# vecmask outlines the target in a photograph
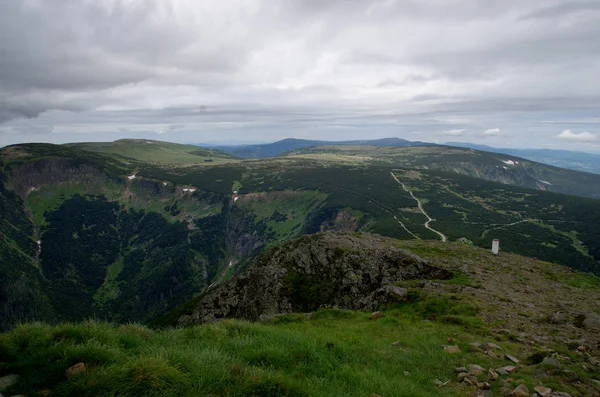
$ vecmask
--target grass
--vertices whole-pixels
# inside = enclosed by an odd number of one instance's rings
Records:
[[[442,388],[435,387],[432,382],[436,377],[444,381],[454,377],[454,367],[465,363],[470,337],[466,328],[458,324],[423,319],[420,307],[411,313],[408,306],[387,310],[379,320],[369,320],[367,313],[320,309],[307,319],[302,313],[277,317],[269,323],[252,323],[230,320],[210,325],[179,329],[154,330],[138,325],[115,325],[94,321],[53,326],[38,324],[22,325],[0,336],[0,374],[17,373],[21,375],[20,382],[7,391],[36,397],[42,389],[51,389],[51,396],[178,396],[182,395],[223,396],[368,396],[375,394],[385,396],[459,396],[465,393],[465,387],[457,384]],[[453,356],[442,351],[448,337],[457,339],[465,352]],[[67,380],[63,372],[76,362],[84,362],[87,369],[85,373]],[[428,313],[440,309],[428,302]]]
[[[115,155],[122,158],[128,158],[155,164],[169,164],[179,166],[193,164],[202,164],[213,165],[218,163],[222,164],[236,159],[228,154],[219,150],[207,149],[197,146],[172,143],[150,140],[124,139],[112,142],[82,143],[69,144],[68,146],[74,148],[106,155]]]

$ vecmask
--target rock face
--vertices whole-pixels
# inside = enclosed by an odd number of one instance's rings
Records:
[[[243,275],[229,281],[220,287],[201,296],[187,313],[180,316],[177,322],[182,325],[212,322],[222,318],[232,317],[256,320],[261,316],[283,313],[314,311],[324,304],[352,310],[373,311],[378,305],[405,299],[408,290],[393,286],[395,282],[412,279],[447,278],[451,276],[449,272],[429,265],[421,258],[407,251],[393,247],[386,239],[367,234],[339,234],[326,232],[303,237],[273,249],[266,253]]]

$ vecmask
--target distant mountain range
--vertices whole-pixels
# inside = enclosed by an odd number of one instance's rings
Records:
[[[475,149],[475,150],[506,154],[515,156],[542,163],[568,169],[593,173],[600,174],[600,154],[563,150],[539,149],[521,149],[499,148],[465,142],[447,142],[446,145]]]
[[[265,158],[274,157],[291,150],[314,146],[333,145],[359,145],[382,146],[396,146],[400,147],[411,146],[435,146],[435,144],[417,141],[409,141],[402,138],[385,138],[373,140],[359,140],[337,141],[313,140],[296,139],[292,138],[284,139],[276,142],[265,144],[218,146],[212,146],[213,148],[222,150],[228,153],[241,158]]]

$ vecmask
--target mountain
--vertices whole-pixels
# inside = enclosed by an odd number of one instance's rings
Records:
[[[591,173],[600,174],[600,154],[596,154],[583,152],[563,150],[541,149],[521,149],[495,148],[488,146],[469,143],[453,142],[448,142],[447,145],[469,148],[483,151],[507,154],[546,164],[552,165],[558,167]]]
[[[440,170],[528,188],[596,198],[600,198],[600,175],[575,171],[539,163],[514,156],[471,149],[440,145],[405,147],[390,147],[359,145],[326,145],[292,150],[282,154],[289,157],[309,159],[330,163],[340,163],[366,165],[383,165],[426,170]]]
[[[331,145],[362,145],[385,146],[396,146],[400,147],[413,146],[425,146],[434,145],[429,143],[414,141],[410,141],[398,138],[385,138],[373,140],[326,141],[320,140],[311,140],[295,139],[289,138],[272,143],[251,145],[227,146],[216,146],[214,147],[241,158],[265,158],[274,157],[291,150],[314,146]]]
[[[191,159],[180,162],[168,160],[155,161],[158,152],[185,153],[189,146],[143,141],[119,141],[110,146],[35,144],[14,145],[0,149],[0,303],[0,327],[7,330],[22,321],[74,321],[91,317],[117,322],[150,321],[244,272],[264,251],[301,236],[323,231],[373,233],[399,239],[461,241],[489,249],[492,238],[501,238],[501,249],[557,263],[600,275],[600,200],[571,196],[490,181],[462,173],[472,172],[478,176],[512,175],[502,171],[506,156],[446,147],[405,147],[342,146],[307,149],[268,159],[242,160],[211,152],[212,162]],[[589,176],[570,171],[572,186]],[[512,182],[525,177],[515,171]],[[523,168],[536,171],[535,164]]]
[[[159,396],[206,395],[251,396],[440,396],[453,397],[481,394],[481,388],[488,395],[517,395],[511,391],[534,390],[559,396],[594,396],[598,394],[597,371],[600,360],[597,349],[600,326],[600,279],[556,265],[503,252],[498,255],[460,242],[402,241],[364,233],[321,233],[289,242],[266,252],[247,272],[200,297],[190,304],[188,318],[202,319],[205,312],[197,312],[212,297],[227,298],[230,317],[264,314],[257,323],[232,318],[209,324],[157,329],[130,323],[121,325],[94,320],[52,326],[40,323],[24,324],[0,335],[0,391],[5,395],[97,396]],[[346,310],[347,305],[357,309],[364,300],[366,311]]]

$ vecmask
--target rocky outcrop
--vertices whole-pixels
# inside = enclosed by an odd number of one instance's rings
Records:
[[[380,305],[405,299],[408,291],[392,285],[399,281],[414,279],[446,278],[451,275],[446,271],[429,265],[421,258],[407,251],[393,247],[389,240],[369,234],[348,234],[320,233],[315,235],[305,236],[271,250],[261,257],[245,274],[229,281],[220,287],[201,296],[189,311],[177,320],[182,325],[211,322],[223,318],[232,317],[256,320],[261,317],[281,313],[313,311],[324,305],[331,305],[354,310],[372,311]]]

